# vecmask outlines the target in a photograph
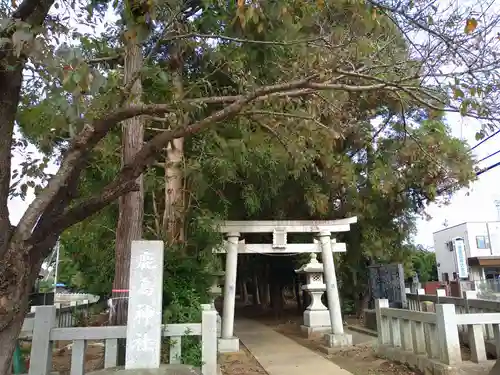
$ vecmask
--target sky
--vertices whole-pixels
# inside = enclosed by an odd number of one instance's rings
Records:
[[[432,217],[430,220],[418,219],[417,233],[414,239],[415,244],[421,244],[427,247],[433,247],[433,232],[443,229],[445,221],[451,226],[468,221],[486,221],[499,220],[494,202],[496,199],[500,200],[500,166],[479,176],[477,181],[471,184],[469,188],[455,193],[448,205],[431,204],[427,209],[427,213]],[[480,124],[474,120],[461,118],[460,114],[448,114],[447,120],[454,136],[462,139],[472,146],[476,144],[475,135],[480,128]],[[26,199],[14,198],[9,201],[10,220],[14,225],[18,223],[30,202],[34,199],[33,191],[29,190]],[[478,160],[500,149],[500,133],[474,150],[474,154]],[[483,168],[500,161],[500,153],[479,164]],[[12,162],[14,170],[23,160],[23,156],[15,151]],[[57,169],[56,165],[51,165],[48,170],[54,173]],[[30,144],[29,151],[36,153],[36,148]],[[87,32],[86,28],[79,26],[79,32]],[[108,21],[114,18],[109,12],[106,17]],[[100,33],[104,28],[104,24],[99,29],[93,32]]]
[[[418,221],[418,232],[413,242],[427,246],[433,246],[433,233],[444,228],[445,221],[451,226],[469,221],[489,221],[500,220],[497,216],[497,210],[494,203],[495,200],[500,200],[500,166],[480,175],[476,181],[470,184],[470,188],[460,190],[454,194],[449,205],[431,204],[427,209],[427,213],[433,218],[429,221],[422,219]],[[475,134],[480,128],[480,124],[476,121],[469,119],[462,119],[459,114],[448,114],[447,119],[454,136],[463,139],[472,147],[478,143],[475,139]],[[486,141],[474,150],[474,154],[478,160],[500,149],[500,134]],[[500,161],[500,153],[478,164],[481,169]]]

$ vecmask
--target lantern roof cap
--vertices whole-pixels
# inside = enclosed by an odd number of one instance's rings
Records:
[[[300,274],[305,273],[323,273],[323,264],[318,261],[317,258],[317,254],[313,253],[311,253],[309,263],[306,264],[301,267],[297,270],[295,270],[295,272]]]

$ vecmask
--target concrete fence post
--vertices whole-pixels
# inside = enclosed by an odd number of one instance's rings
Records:
[[[436,300],[436,304],[439,304],[440,302],[440,297],[446,297],[446,290],[444,289],[436,289],[436,296],[437,296]]]
[[[470,307],[469,304],[469,300],[472,299],[477,299],[477,292],[475,291],[463,291],[462,294],[465,304],[465,311],[466,313],[470,313],[472,312]]]
[[[218,371],[217,364],[217,355],[218,349],[217,345],[218,341],[217,336],[217,311],[208,304],[206,305],[202,305],[201,342],[202,340],[202,375],[217,375]]]
[[[34,320],[32,344],[31,349],[29,375],[46,375],[50,374],[52,367],[52,344],[50,340],[50,332],[56,325],[56,306],[37,306]]]
[[[470,299],[477,299],[477,291],[468,290],[463,292],[463,298]]]
[[[455,310],[455,306],[452,304],[436,304],[436,322],[438,334],[440,359],[444,364],[453,365],[460,363],[462,361],[461,356],[461,352],[458,331],[457,320]]]
[[[390,326],[389,322],[387,318],[383,317],[381,309],[389,307],[389,303],[388,299],[376,299],[376,318],[377,322],[378,342],[381,345],[387,345],[390,341]]]
[[[446,297],[446,290],[444,289],[436,289],[436,295],[440,297]]]
[[[411,288],[405,288],[404,292],[405,298],[405,303],[403,304],[403,308],[408,309],[410,309],[411,301],[407,299],[407,294],[411,294]]]

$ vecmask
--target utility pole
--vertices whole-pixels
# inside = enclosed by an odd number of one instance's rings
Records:
[[[60,252],[60,244],[59,239],[56,243],[56,259],[54,275],[54,299],[57,292],[57,286],[58,272],[58,268]]]

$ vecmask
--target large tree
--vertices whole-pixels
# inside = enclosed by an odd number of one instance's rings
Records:
[[[64,20],[65,15],[48,14],[55,2],[51,0],[25,0],[14,9],[3,7],[0,25],[0,347],[0,373],[7,372],[14,347],[28,304],[28,294],[43,260],[64,230],[101,210],[124,194],[140,189],[137,179],[169,143],[210,129],[231,131],[235,117],[252,127],[256,115],[268,118],[272,126],[264,124],[275,137],[282,138],[282,129],[295,130],[300,136],[291,151],[296,154],[323,146],[308,136],[313,133],[323,134],[324,142],[333,138],[340,144],[348,134],[355,118],[335,119],[329,111],[341,112],[346,105],[358,106],[374,95],[394,111],[404,113],[417,104],[432,116],[447,110],[493,121],[498,120],[494,86],[490,84],[497,73],[494,40],[488,36],[495,19],[475,19],[471,13],[447,12],[448,19],[419,19],[428,13],[429,4],[410,5],[408,14],[399,6],[351,1],[321,1],[316,4],[295,0],[227,4],[216,1],[174,3],[170,20],[161,19],[166,29],[160,35],[154,33],[153,53],[177,40],[183,40],[198,54],[210,59],[216,71],[229,77],[227,88],[213,88],[206,76],[183,90],[184,95],[174,95],[173,75],[153,63],[123,85],[122,69],[108,69],[106,62],[116,57],[116,41],[111,40],[101,48],[101,54],[88,57],[71,48],[56,54],[52,40],[60,36],[74,36],[84,43],[90,37],[78,35]],[[107,185],[89,196],[81,196],[80,179],[92,161],[92,153],[121,122],[143,115],[165,117],[170,123],[166,130],[150,136],[135,155],[130,157]],[[54,175],[46,177],[17,226],[11,226],[7,204],[9,194],[18,188],[11,184],[11,147],[23,144],[14,141],[15,119],[27,126],[42,128],[38,146],[59,156],[59,169]],[[405,39],[380,36],[374,43],[367,37],[354,37],[357,27],[370,25],[366,33],[377,27],[404,30],[411,26],[424,32],[428,41],[405,51],[396,47]],[[158,81],[166,93],[158,101],[132,105],[127,102],[136,79]],[[279,64],[266,66],[271,73],[265,77],[246,62],[277,53],[283,54]],[[183,29],[173,28],[180,13],[200,8],[203,16]],[[36,167],[46,165],[46,159],[24,164],[22,178],[39,176]],[[94,1],[90,5],[76,3],[78,16],[89,9],[102,16],[103,4]],[[456,61],[460,57],[457,69],[448,74],[441,71],[443,62]],[[354,15],[352,27],[332,27],[347,15]],[[145,21],[153,14],[154,3],[141,8]],[[435,82],[429,79],[445,77],[452,80]],[[240,129],[236,136],[246,136]],[[20,183],[21,193],[27,189]],[[23,80],[23,71],[29,79]]]

